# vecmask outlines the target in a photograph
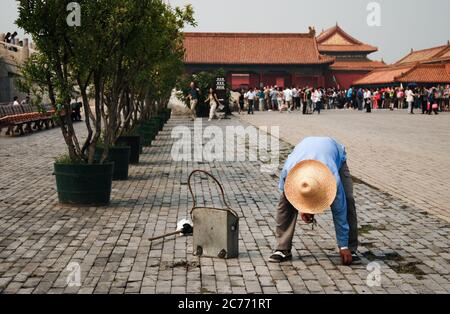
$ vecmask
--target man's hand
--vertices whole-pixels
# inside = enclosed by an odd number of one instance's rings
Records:
[[[352,255],[350,250],[348,249],[340,249],[340,253],[341,259],[343,265],[347,266],[351,265],[353,261],[352,259]]]
[[[301,218],[306,224],[310,224],[313,223],[314,219],[314,215],[305,213],[301,213]]]

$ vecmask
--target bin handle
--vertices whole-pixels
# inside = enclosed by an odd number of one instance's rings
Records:
[[[192,177],[197,173],[202,173],[208,176],[214,180],[219,187],[222,196],[222,200],[226,208],[222,209],[230,212],[236,217],[238,217],[238,215],[228,204],[226,200],[225,195],[223,188],[221,184],[213,175],[206,171],[202,170],[195,170],[189,175],[188,182],[188,187],[193,200],[193,207],[191,211],[191,215],[194,209],[197,208],[197,203],[196,198],[193,192],[191,184]]]

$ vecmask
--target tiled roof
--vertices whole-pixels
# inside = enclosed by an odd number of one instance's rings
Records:
[[[331,65],[331,69],[336,70],[367,70],[369,71],[377,68],[386,67],[386,65],[384,62],[380,61],[365,60],[361,61],[344,61],[338,60],[333,64]]]
[[[447,50],[442,53],[442,54],[437,57],[439,58],[450,58],[450,45]]]
[[[445,64],[419,64],[400,77],[396,78],[397,81],[404,83],[412,82],[419,83],[450,83],[450,74],[447,69]]]
[[[442,56],[446,57],[450,47],[450,45],[446,45],[444,46],[434,47],[432,48],[415,51],[413,51],[403,58],[396,63],[399,64],[404,64],[409,63],[424,62],[431,61],[434,59],[438,59],[442,57]]]
[[[267,33],[184,33],[185,63],[188,64],[293,64],[297,65],[324,64],[329,64],[334,62],[334,58],[320,55],[317,46],[316,40],[314,36],[307,34]]]
[[[362,78],[354,82],[354,85],[369,85],[386,84],[390,84],[395,83],[395,78],[412,69],[415,65],[407,65],[405,66],[390,66],[374,70]]]
[[[321,53],[330,52],[375,52],[378,50],[376,47],[369,45],[364,44],[360,45],[324,45],[320,44],[319,46],[319,50]]]
[[[378,48],[364,43],[358,40],[351,36],[343,30],[337,25],[331,28],[330,28],[323,32],[317,37],[317,41],[319,44],[319,50],[322,54],[322,52],[368,52],[366,53],[374,52],[378,50]]]
[[[354,85],[378,85],[398,83],[450,83],[450,74],[445,64],[425,64],[419,63],[413,64],[399,64],[375,70],[371,72],[361,79],[354,82]]]

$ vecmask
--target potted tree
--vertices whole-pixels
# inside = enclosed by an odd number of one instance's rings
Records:
[[[95,162],[95,149],[102,132],[101,110],[102,106],[102,88],[105,75],[106,64],[100,62],[102,54],[100,43],[95,43],[95,33],[101,28],[95,21],[111,13],[111,6],[102,12],[96,9],[93,4],[84,3],[85,13],[88,17],[80,30],[76,28],[69,27],[65,18],[66,7],[64,2],[50,1],[36,1],[32,3],[25,1],[19,1],[19,17],[16,23],[32,36],[39,52],[24,66],[23,71],[33,83],[44,85],[47,91],[50,102],[55,111],[55,117],[58,121],[67,147],[67,154],[55,160],[54,169],[59,199],[61,203],[103,205],[108,204],[110,200],[114,164],[109,162]],[[70,118],[71,102],[70,92],[75,86],[79,88],[83,101],[87,134],[83,142],[80,141]],[[88,93],[90,88],[94,98],[94,110],[91,109]],[[91,34],[82,38],[82,34]]]
[[[124,0],[79,0],[82,9],[82,24],[78,27],[70,27],[67,22],[66,1],[26,0],[18,0],[19,16],[16,24],[31,35],[39,53],[32,57],[23,68],[26,78],[43,87],[55,112],[67,149],[67,154],[57,159],[54,165],[58,194],[60,202],[73,204],[102,205],[108,204],[110,200],[113,172],[117,165],[117,159],[110,157],[110,152],[118,145],[120,136],[128,132],[127,128],[137,126],[142,114],[129,105],[128,98],[144,104],[143,93],[136,93],[136,85],[126,81],[139,66],[139,61],[148,60],[142,72],[154,67],[155,60],[166,54],[172,58],[179,57],[179,39],[182,35],[181,31],[185,23],[193,23],[192,10],[189,6],[184,9],[172,8],[160,0],[144,0],[140,1]],[[71,118],[71,93],[74,89],[80,92],[83,102],[85,129],[74,128]],[[141,41],[137,39],[141,33],[152,41]],[[171,42],[177,42],[177,49],[173,49]],[[122,160],[129,161],[128,155]],[[145,46],[153,47],[146,51]],[[99,143],[102,149],[99,155]],[[135,57],[142,54],[140,58]]]

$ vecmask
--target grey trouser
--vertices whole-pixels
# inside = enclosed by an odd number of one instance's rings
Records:
[[[277,225],[276,230],[277,250],[292,250],[292,242],[298,217],[298,211],[292,206],[283,193],[280,200],[277,210],[277,215],[276,219]],[[358,250],[358,236],[357,215],[354,197],[353,194],[353,183],[347,163],[344,163],[340,171],[340,176],[345,190],[347,205],[347,218],[350,230],[349,231],[349,249],[353,252]]]

